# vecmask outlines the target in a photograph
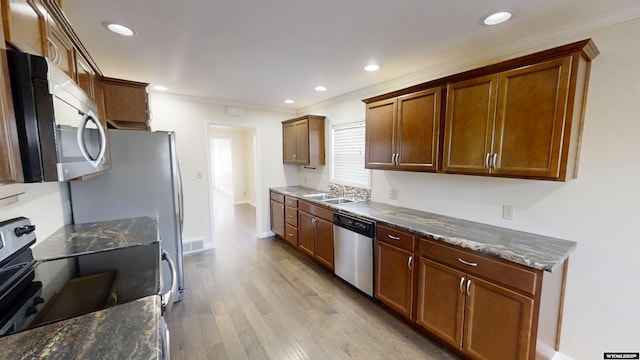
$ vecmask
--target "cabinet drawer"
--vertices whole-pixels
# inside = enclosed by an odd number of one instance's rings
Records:
[[[400,248],[406,250],[410,252],[414,251],[415,240],[415,236],[409,233],[387,227],[383,225],[377,225],[376,230],[376,238],[381,241]]]
[[[296,246],[298,245],[298,229],[290,224],[286,224],[285,235],[285,239],[290,243]]]
[[[469,274],[481,276],[489,280],[501,283],[514,289],[522,291],[535,296],[542,279],[541,271],[526,268],[502,260],[489,258],[489,257],[466,250],[455,248],[449,245],[436,242],[432,240],[420,239],[420,256],[432,259],[444,264],[461,270]]]
[[[333,222],[333,210],[319,206],[303,201],[299,201],[299,205],[298,209],[301,210],[330,222]]]
[[[296,208],[298,207],[298,199],[295,197],[289,196],[285,196],[285,204],[291,207]]]
[[[279,193],[271,192],[270,199],[278,202],[283,203],[285,202],[285,196]]]
[[[296,227],[298,226],[298,211],[297,209],[287,205],[286,207],[285,205],[285,217],[286,223]]]

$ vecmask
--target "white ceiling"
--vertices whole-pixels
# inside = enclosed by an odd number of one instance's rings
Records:
[[[170,92],[268,108],[296,109],[312,105],[340,95],[446,63],[477,52],[483,52],[541,34],[630,13],[638,14],[639,0],[338,0],[63,0],[63,10],[104,75],[167,86]],[[489,12],[501,9],[515,9],[515,16],[507,23],[492,27],[480,25],[480,18]],[[109,32],[103,25],[106,20],[131,26],[138,34],[128,39]],[[377,61],[382,69],[375,73],[363,72],[363,65]],[[323,93],[314,91],[316,85],[324,85],[329,89]],[[289,106],[282,102],[288,97],[297,102]]]

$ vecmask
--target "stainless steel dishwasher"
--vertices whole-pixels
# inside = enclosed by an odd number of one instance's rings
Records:
[[[333,214],[334,255],[334,270],[335,274],[369,296],[373,296],[373,242],[375,230],[375,222],[368,219],[364,219],[353,215],[341,212],[337,212]]]

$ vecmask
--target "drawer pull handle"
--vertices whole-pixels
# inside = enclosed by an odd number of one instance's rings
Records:
[[[469,296],[470,296],[470,290],[471,280],[469,280],[471,279],[467,280],[466,291],[466,295]]]
[[[476,263],[468,262],[460,258],[457,258],[458,261],[466,265],[475,267],[479,265]]]
[[[464,289],[463,288],[465,278],[463,275],[460,280],[459,287],[459,291],[462,293],[464,293]]]
[[[292,215],[288,215],[289,218],[293,218],[293,216]]]
[[[394,240],[400,240],[400,237],[398,237],[388,234],[388,237]]]
[[[413,256],[410,256],[408,260],[408,261],[407,265],[409,270],[412,270],[412,264]]]
[[[292,237],[293,235],[293,233],[289,233],[288,235]]]

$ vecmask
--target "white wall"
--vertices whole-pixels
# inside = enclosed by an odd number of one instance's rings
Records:
[[[294,117],[287,113],[243,107],[240,117],[227,116],[226,105],[197,98],[157,93],[150,93],[150,107],[153,117],[151,125],[153,130],[164,130],[176,132],[178,154],[183,176],[185,204],[185,220],[183,238],[184,242],[200,239],[204,239],[208,246],[215,243],[211,229],[212,215],[210,207],[210,164],[209,133],[208,129],[210,125],[236,126],[255,129],[256,133],[257,158],[256,159],[257,173],[255,193],[256,203],[257,233],[260,237],[270,235],[269,214],[269,200],[268,189],[290,183],[298,183],[297,168],[282,165],[282,136],[281,121]],[[196,179],[196,171],[202,171],[202,179]]]
[[[245,155],[244,161],[246,178],[245,179],[245,189],[242,198],[243,198],[242,202],[245,202],[255,206],[256,198],[255,192],[256,184],[256,165],[255,161],[256,149],[255,145],[256,139],[256,134],[255,129],[244,129],[244,157]]]
[[[577,241],[578,248],[570,257],[560,352],[575,359],[600,359],[605,351],[640,351],[640,267],[637,262],[640,251],[640,229],[638,225],[640,194],[638,188],[640,173],[638,157],[640,153],[640,46],[636,34],[640,34],[640,20],[636,19],[604,28],[562,38],[554,36],[522,53],[526,53],[592,37],[601,53],[592,63],[591,76],[578,178],[565,183],[452,175],[383,171],[372,171],[372,200]],[[371,90],[358,93],[350,99],[315,106],[299,112],[326,115],[330,123],[341,123],[364,118],[365,106],[359,99],[397,89],[401,81]],[[326,186],[328,166],[315,172],[300,171],[301,178],[322,188]],[[511,221],[501,219],[501,204],[515,205],[515,219]],[[426,73],[418,83],[441,77],[443,69],[436,69],[431,77]],[[388,189],[399,189],[398,201],[387,199]],[[451,67],[448,73],[455,73],[460,69]],[[512,57],[502,54],[495,59]]]
[[[43,240],[55,232],[61,227],[72,222],[68,184],[66,183],[48,182],[50,183],[25,184],[25,193],[18,196],[18,202],[0,208],[0,221],[2,221],[21,216],[29,218],[32,223],[36,225],[36,236],[38,242]]]

